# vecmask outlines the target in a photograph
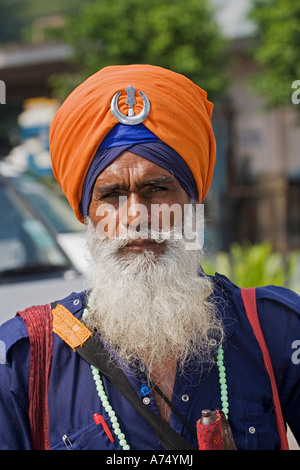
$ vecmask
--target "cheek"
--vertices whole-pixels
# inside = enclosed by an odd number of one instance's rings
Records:
[[[170,205],[164,204],[160,206],[154,204],[151,208],[151,226],[153,229],[168,230],[175,228],[173,227],[181,228],[183,223],[184,215],[184,205],[177,203]]]
[[[116,234],[118,223],[118,212],[113,205],[107,204],[98,204],[100,203],[91,205],[90,208],[90,217],[96,230],[100,236],[104,236],[108,238],[111,238],[117,235]]]

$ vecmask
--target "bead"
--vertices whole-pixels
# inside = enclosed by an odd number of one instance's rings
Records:
[[[99,398],[101,399],[102,405],[110,418],[115,435],[118,436],[121,447],[125,450],[131,450],[125,438],[125,434],[121,432],[121,431],[115,412],[110,404],[106,395],[100,375],[99,370],[95,366],[91,366],[92,372]]]
[[[225,410],[227,410],[226,413],[228,413],[229,405],[230,404],[226,401],[222,403],[222,409],[224,412],[225,414]]]
[[[223,362],[224,358],[224,353],[223,349],[220,345],[217,352],[217,364],[219,373],[219,377],[220,389],[222,406],[222,410],[226,417],[227,418],[228,417],[229,409],[228,395],[227,391],[226,374],[226,370]]]

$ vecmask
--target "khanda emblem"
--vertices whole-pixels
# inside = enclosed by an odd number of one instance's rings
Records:
[[[136,104],[135,95],[136,90],[131,84],[126,88],[127,98],[126,103],[128,106],[128,112],[127,116],[123,115],[120,111],[118,105],[118,99],[122,91],[117,92],[112,99],[111,104],[111,111],[113,115],[120,123],[128,125],[136,125],[142,123],[147,117],[149,113],[150,109],[150,103],[148,98],[142,91],[138,91],[142,98],[144,106],[142,111],[136,115],[134,113],[133,105]]]

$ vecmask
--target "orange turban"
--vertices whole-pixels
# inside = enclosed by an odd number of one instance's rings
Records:
[[[198,189],[199,203],[203,201],[211,182],[216,158],[216,145],[211,123],[213,104],[207,100],[207,93],[183,75],[156,66],[146,65],[130,65],[128,66],[112,66],[104,68],[90,77],[73,91],[57,112],[53,120],[50,131],[50,151],[54,173],[78,219],[83,223],[83,218],[79,208],[83,184],[89,167],[100,144],[108,133],[118,122],[111,110],[111,102],[116,92],[121,92],[118,101],[118,107],[122,114],[127,116],[128,109],[126,88],[131,84],[137,91],[135,95],[136,103],[133,107],[135,116],[144,109],[144,102],[138,91],[142,91],[148,97],[150,104],[150,111],[143,124],[162,141],[174,149],[183,159],[191,170]]]

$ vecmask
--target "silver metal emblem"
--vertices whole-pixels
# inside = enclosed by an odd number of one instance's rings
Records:
[[[148,98],[141,90],[139,93],[143,99],[144,107],[142,111],[137,115],[134,114],[133,104],[136,104],[135,95],[135,88],[131,85],[126,88],[127,98],[126,103],[128,106],[128,115],[126,116],[121,113],[118,106],[118,99],[122,91],[116,93],[112,99],[111,104],[111,111],[113,115],[120,123],[128,125],[136,125],[142,123],[147,117],[150,111],[150,103]]]

